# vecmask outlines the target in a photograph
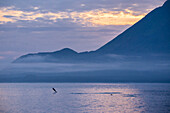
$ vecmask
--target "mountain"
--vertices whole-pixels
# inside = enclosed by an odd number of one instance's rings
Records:
[[[170,1],[168,0],[167,0],[162,7],[159,7],[155,9],[148,14],[142,19],[132,26],[119,35],[111,41],[95,51],[86,52],[78,53],[68,48],[63,49],[59,51],[52,52],[48,52],[29,54],[20,57],[14,61],[15,63],[32,62],[88,62],[88,61],[92,62],[111,61],[120,60],[119,58],[123,56],[140,56],[144,57],[148,56],[149,59],[152,59],[153,55],[159,56],[162,55],[166,56],[166,59],[169,59],[170,51],[170,31],[169,33],[170,25]],[[132,61],[134,58],[131,57]]]
[[[155,9],[148,14],[142,19],[125,31],[114,39],[97,50],[96,51],[96,52],[105,53],[127,54],[145,54],[152,53],[159,54],[157,53],[165,54],[170,53],[170,31],[169,33],[170,27],[170,1],[166,1],[162,7],[159,7]]]
[[[77,52],[73,50],[68,48],[63,48],[65,49],[59,50],[61,51],[49,52],[35,53],[24,55],[15,60],[14,62],[29,62],[27,63],[34,62],[58,62],[62,60],[68,61],[69,60],[73,59],[74,56],[75,58],[78,54]]]

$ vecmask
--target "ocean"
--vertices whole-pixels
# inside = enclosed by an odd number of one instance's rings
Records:
[[[162,83],[0,83],[0,113],[170,113],[170,84]],[[56,94],[51,88],[55,88],[58,92]]]

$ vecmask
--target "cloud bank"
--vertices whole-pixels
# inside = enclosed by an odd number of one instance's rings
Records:
[[[138,14],[140,13],[132,10],[126,9],[123,11],[114,11],[106,9],[97,9],[88,11],[80,12],[76,11],[66,12],[47,12],[49,11],[42,12],[41,10],[29,12],[30,11],[13,10],[16,8],[14,7],[7,7],[5,8],[1,8],[0,11],[0,24],[3,24],[9,22],[13,23],[19,21],[39,21],[40,19],[47,20],[49,21],[49,25],[52,22],[56,22],[59,20],[69,19],[67,20],[70,22],[72,22],[80,24],[84,26],[88,26],[107,25],[131,25],[133,24],[145,16],[147,14]],[[33,8],[36,9],[37,9],[37,7]],[[43,22],[45,21],[41,21],[39,22]]]

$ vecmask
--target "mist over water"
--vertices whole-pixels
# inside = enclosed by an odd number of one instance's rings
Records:
[[[169,82],[170,79],[169,76],[170,63],[167,61],[156,61],[158,62],[150,61],[146,62],[138,61],[115,61],[111,63],[107,62],[99,63],[15,63],[7,64],[0,72],[0,82]]]
[[[3,68],[4,73],[6,71],[10,71],[14,73],[17,72],[37,72],[41,73],[46,72],[57,72],[55,73],[62,72],[71,72],[88,71],[105,70],[168,70],[170,67],[170,63],[166,61],[167,62],[146,62],[148,63],[144,62],[140,61],[141,62],[129,61],[123,62],[119,61],[121,62],[105,63],[16,63],[6,64],[7,66]]]

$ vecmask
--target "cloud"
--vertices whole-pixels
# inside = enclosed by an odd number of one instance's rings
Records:
[[[20,72],[21,73],[27,74],[32,73],[36,74],[38,73],[59,73],[76,72],[81,72],[98,71],[110,70],[119,71],[131,70],[138,71],[143,71],[164,70],[168,70],[169,68],[169,64],[166,62],[158,63],[160,62],[152,63],[154,62],[149,63],[143,62],[114,62],[110,63],[76,63],[78,64],[70,63],[15,63],[11,64],[1,72],[6,73],[11,73],[18,76]],[[34,59],[36,60],[40,59],[38,57]],[[48,75],[50,74],[46,74]]]
[[[5,58],[6,57],[0,56],[0,60]]]
[[[92,26],[101,25],[131,25],[135,23],[139,20],[145,16],[145,14],[137,15],[135,15],[136,12],[131,10],[125,9],[125,11],[112,11],[104,9],[96,9],[98,10],[94,10],[86,12],[72,12],[71,15],[74,20],[75,18],[74,22],[78,22],[77,21],[84,25],[94,25]]]
[[[81,4],[82,7],[87,6],[85,4]]]
[[[75,28],[67,27],[26,27],[22,26],[14,27],[4,27],[4,26],[0,28],[0,31],[8,31],[6,32],[13,31],[28,32],[35,32],[33,33],[37,32],[36,33],[40,31],[67,31],[72,30]]]
[[[57,13],[51,12],[45,12],[45,13],[39,10],[37,11],[32,12],[17,10],[13,10],[13,8],[9,7],[5,8],[1,8],[0,13],[0,20],[1,24],[9,22],[13,23],[19,21],[19,20],[30,21],[39,21],[39,18],[41,18],[45,20],[50,20],[53,22],[57,22],[57,20],[69,19],[70,22],[78,23],[84,26],[88,26],[107,25],[131,25],[133,24],[145,16],[145,14],[141,14],[137,15],[136,16],[137,12],[127,9],[126,9],[122,11],[113,11],[105,9],[97,9],[88,11],[80,12],[75,11],[69,12],[55,12]],[[33,7],[37,9],[39,8],[35,7]]]
[[[38,7],[30,7],[34,9],[34,10],[38,10],[40,8]]]
[[[0,51],[0,55],[13,55],[18,54],[18,52],[12,51],[2,51],[4,52]]]
[[[107,54],[106,56],[111,58],[120,59],[125,59],[127,56],[115,54]]]
[[[18,58],[21,54],[21,53],[14,51],[0,51],[0,58],[1,62],[4,61],[8,61],[6,60],[14,61],[12,60],[16,59],[17,56]]]

